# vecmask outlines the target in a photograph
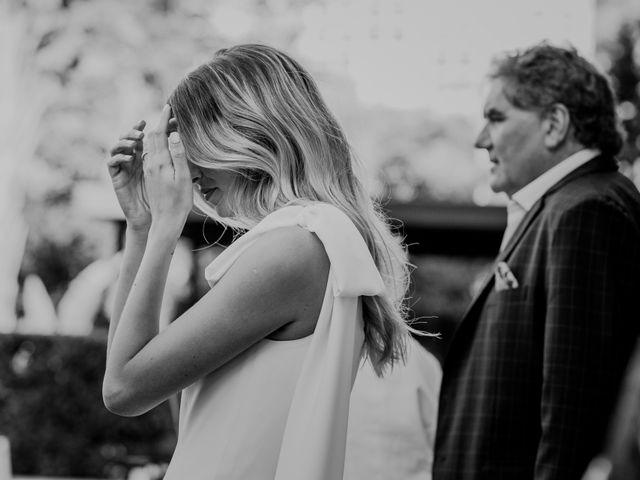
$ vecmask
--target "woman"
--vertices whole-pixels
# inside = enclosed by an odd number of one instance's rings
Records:
[[[312,78],[297,62],[275,49],[259,45],[243,45],[218,51],[212,60],[189,74],[173,92],[155,130],[143,135],[144,122],[139,123],[112,148],[109,168],[115,191],[128,223],[124,255],[110,330],[103,395],[107,409],[122,415],[140,415],[182,390],[178,445],[167,472],[166,479],[342,479],[349,396],[361,354],[368,357],[378,373],[402,356],[407,331],[402,308],[408,277],[406,254],[356,177],[346,137],[324,103]],[[157,320],[171,256],[194,200],[199,208],[223,224],[248,230],[204,271],[212,290],[160,333]]]

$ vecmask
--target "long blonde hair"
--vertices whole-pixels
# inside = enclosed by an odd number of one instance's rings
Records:
[[[363,298],[363,314],[365,326],[365,353],[378,373],[397,359],[404,357],[406,335],[411,328],[405,322],[406,313],[404,301],[409,281],[407,254],[399,238],[392,234],[385,216],[367,193],[354,172],[352,152],[342,130],[324,102],[313,79],[296,61],[276,49],[262,45],[250,44],[219,50],[211,61],[200,66],[186,76],[169,98],[189,161],[205,171],[227,171],[236,174],[227,202],[235,211],[231,218],[222,218],[197,194],[195,205],[219,222],[233,227],[250,228],[270,213],[286,205],[325,201],[340,209],[352,220],[364,239],[386,285],[386,292],[381,295]]]

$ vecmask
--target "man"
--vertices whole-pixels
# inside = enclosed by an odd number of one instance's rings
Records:
[[[486,123],[476,140],[476,147],[487,150],[492,164],[490,178],[492,189],[510,196],[507,231],[493,272],[469,308],[455,334],[444,364],[434,464],[434,480],[501,479],[578,480],[600,448],[625,367],[631,354],[640,324],[640,196],[634,185],[618,172],[615,157],[623,142],[617,127],[613,93],[605,77],[573,50],[542,44],[500,60],[491,74],[491,89],[484,108]]]

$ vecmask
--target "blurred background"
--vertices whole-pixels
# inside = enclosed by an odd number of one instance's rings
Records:
[[[0,0],[0,327],[0,433],[9,439],[13,474],[20,476],[115,478],[152,478],[170,457],[175,442],[174,417],[169,404],[136,419],[120,419],[103,409],[100,393],[112,287],[117,277],[123,226],[105,166],[108,148],[140,118],[154,123],[172,88],[186,72],[209,58],[219,48],[245,42],[266,43],[288,52],[308,68],[349,137],[366,181],[393,219],[398,233],[405,237],[415,267],[410,302],[418,328],[441,335],[420,340],[441,361],[452,331],[497,251],[506,219],[503,196],[493,194],[487,185],[488,159],[472,145],[481,125],[486,72],[493,56],[546,39],[558,44],[571,44],[611,76],[620,104],[618,108],[628,135],[620,160],[622,170],[640,186],[640,4],[635,0],[205,0]],[[171,270],[163,312],[167,319],[180,313],[207,290],[201,272],[231,237],[217,226],[194,215],[187,224]]]

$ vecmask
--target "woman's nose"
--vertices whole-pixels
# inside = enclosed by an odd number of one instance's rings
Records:
[[[189,163],[189,168],[192,180],[192,183],[197,183],[200,179],[202,177],[201,170],[196,166],[191,163]]]

